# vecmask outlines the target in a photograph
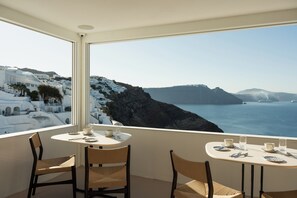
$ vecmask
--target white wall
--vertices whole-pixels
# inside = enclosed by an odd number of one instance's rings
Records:
[[[0,69],[0,87],[3,87],[6,79],[5,78],[6,74],[5,76],[5,70]]]

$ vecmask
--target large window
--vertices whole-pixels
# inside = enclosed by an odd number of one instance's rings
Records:
[[[50,36],[4,22],[0,21],[0,31],[1,33],[0,42],[0,120],[1,124],[0,129],[0,134],[12,133],[16,132],[67,124],[71,123],[71,94],[72,48],[72,43]]]
[[[297,45],[297,25],[219,32],[120,42],[91,45],[91,122],[110,124],[117,121],[125,125],[212,131],[223,131],[227,133],[257,134],[277,136],[286,136],[297,137]]]

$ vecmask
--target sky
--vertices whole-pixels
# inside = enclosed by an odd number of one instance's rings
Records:
[[[71,77],[72,67],[72,43],[67,41],[63,40],[24,28],[14,25],[0,21],[0,66],[11,66],[21,68],[25,68],[25,67],[39,70],[44,71],[54,71],[58,74],[67,77]]]
[[[219,87],[229,92],[234,93],[245,89],[256,88],[261,88],[269,91],[297,93],[297,25],[291,25],[274,27],[250,29],[177,36],[110,43],[91,44],[91,75],[103,76],[116,81],[142,87],[165,87],[177,85],[203,84],[211,88]],[[53,71],[65,77],[71,76],[72,46],[69,42],[9,24],[0,21],[0,65],[16,66],[20,68],[28,67],[45,71]]]
[[[234,93],[245,89],[256,88],[261,88],[270,91],[297,93],[297,26],[281,26],[270,28],[262,28],[190,35],[150,39],[91,45],[91,73],[107,77],[114,80],[127,83],[135,86],[148,87],[165,87],[177,85],[204,84],[211,88],[219,87],[229,92]]]

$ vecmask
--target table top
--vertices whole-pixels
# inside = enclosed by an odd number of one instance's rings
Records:
[[[211,158],[217,159],[235,162],[247,164],[251,164],[265,166],[285,167],[288,168],[297,168],[297,150],[293,149],[287,148],[287,154],[279,152],[277,146],[274,152],[264,152],[264,145],[247,144],[247,150],[245,151],[239,149],[238,144],[234,144],[234,148],[223,149],[220,151],[219,149],[215,149],[216,146],[222,146],[224,142],[210,142],[205,145],[206,152]],[[241,152],[242,155],[237,157],[235,154]],[[236,157],[230,157],[233,155]],[[243,154],[247,153],[247,155]]]
[[[106,137],[105,134],[106,131],[93,131],[91,135],[85,135],[82,131],[75,134],[65,133],[52,136],[51,139],[63,141],[76,143],[81,144],[97,146],[111,146],[115,145],[120,144],[128,140],[131,136],[131,134],[121,132],[117,132],[117,133],[110,137]]]

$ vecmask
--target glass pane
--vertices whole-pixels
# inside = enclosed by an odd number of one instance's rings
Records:
[[[125,125],[165,128],[186,129],[204,131],[222,131],[226,133],[271,135],[276,136],[288,136],[297,137],[297,66],[297,25],[283,26],[220,32],[149,39],[91,45],[91,103],[97,100],[98,106],[92,106],[91,111],[96,111],[104,113],[105,119],[116,120]],[[149,94],[153,99],[163,103],[157,103],[147,97],[144,92]],[[187,111],[182,113],[180,109]],[[208,121],[198,117],[199,115]],[[108,85],[112,82],[116,84]]]
[[[14,25],[0,21],[0,30],[1,34],[0,41],[0,112],[0,122],[1,120],[0,134],[11,133],[54,126],[67,124],[71,123],[71,93],[72,59],[72,43]]]

